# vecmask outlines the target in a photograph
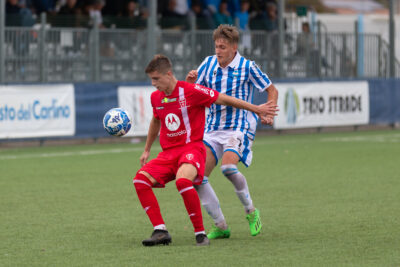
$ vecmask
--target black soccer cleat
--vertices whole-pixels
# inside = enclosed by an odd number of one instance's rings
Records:
[[[154,230],[150,238],[148,239],[143,240],[142,243],[145,246],[164,245],[169,245],[172,241],[171,237],[167,230]]]
[[[196,235],[196,238],[197,246],[206,246],[210,245],[210,242],[207,236],[208,235],[203,234],[200,234]]]

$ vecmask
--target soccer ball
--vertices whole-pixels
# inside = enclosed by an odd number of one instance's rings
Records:
[[[131,118],[127,111],[121,108],[113,108],[106,112],[103,119],[103,125],[106,131],[111,135],[118,136],[122,136],[126,134],[130,130],[132,123],[132,122]]]

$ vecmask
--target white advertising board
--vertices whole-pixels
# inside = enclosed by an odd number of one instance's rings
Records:
[[[26,138],[39,137],[62,136],[71,136],[75,134],[75,105],[74,88],[72,84],[64,85],[29,85],[7,86],[0,86],[0,138],[4,139],[9,138]]]
[[[369,93],[368,84],[365,80],[355,82],[324,82],[302,83],[279,83],[275,84],[279,92],[278,105],[280,110],[277,117],[275,117],[274,128],[280,129],[316,127],[335,126],[358,125],[368,124],[369,120]]]
[[[118,89],[118,105],[128,111],[132,118],[132,127],[126,136],[146,136],[148,132],[149,126],[151,120],[153,115],[153,111],[150,100],[151,94],[155,89],[151,86],[120,86]]]

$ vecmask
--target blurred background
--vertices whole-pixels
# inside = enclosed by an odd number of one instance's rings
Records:
[[[398,30],[400,26],[400,0],[167,0],[0,0],[0,141],[19,138],[78,137],[102,138],[107,136],[101,124],[103,115],[108,109],[119,106],[127,109],[133,115],[134,127],[129,135],[145,136],[152,111],[148,100],[152,89],[143,69],[156,52],[165,54],[172,60],[177,78],[184,79],[189,70],[197,68],[206,56],[214,54],[213,30],[220,24],[234,24],[240,29],[239,52],[247,58],[255,61],[276,85],[280,92],[279,103],[281,110],[275,122],[273,130],[350,126],[355,128],[384,125],[396,129],[400,123],[400,44]],[[255,104],[265,101],[266,93],[255,92],[253,98]],[[259,125],[263,130],[272,128]]]
[[[183,79],[188,70],[197,67],[206,56],[214,54],[212,32],[219,24],[235,24],[241,31],[241,41],[239,49],[242,55],[256,61],[271,78],[357,78],[400,77],[400,56],[399,35],[391,34],[391,26],[400,28],[400,5],[398,0],[288,0],[284,1],[262,0],[75,0],[3,0],[5,7],[0,25],[1,36],[0,49],[0,82],[82,82],[115,81],[146,81],[142,66],[156,53],[164,53],[173,60],[178,78]]]

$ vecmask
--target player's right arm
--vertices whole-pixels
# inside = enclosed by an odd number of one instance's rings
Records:
[[[198,75],[198,74],[197,70],[191,70],[187,75],[185,81],[189,83],[193,83],[192,84],[196,82]]]
[[[258,106],[240,99],[238,98],[232,97],[222,93],[221,92],[218,96],[217,101],[216,99],[215,104],[221,105],[230,106],[240,109],[245,109],[254,112],[261,118],[261,122],[263,123],[267,123],[267,117],[272,117],[276,116],[279,109],[278,109],[276,104],[271,101],[268,102],[264,104],[258,105]]]
[[[219,92],[210,88],[209,88],[196,84],[191,86],[194,90],[191,91],[194,96],[195,101],[197,105],[203,105],[209,108],[212,103],[219,105],[231,106],[240,109],[245,109],[253,112],[257,114],[261,118],[261,122],[265,124],[268,123],[267,117],[272,117],[276,116],[279,110],[276,105],[273,101],[269,101],[266,103],[257,106],[251,103]]]
[[[158,119],[153,115],[149,128],[145,146],[144,151],[141,156],[140,159],[141,166],[145,165],[146,164],[150,154],[151,147],[157,137],[160,130],[161,124],[159,119]]]
[[[207,64],[209,63],[212,58],[211,55],[210,57],[206,57],[200,65],[197,70],[191,70],[187,75],[185,81],[192,84],[197,83],[203,85],[204,85],[204,83],[203,79],[207,68]],[[199,76],[200,74],[200,78]]]

